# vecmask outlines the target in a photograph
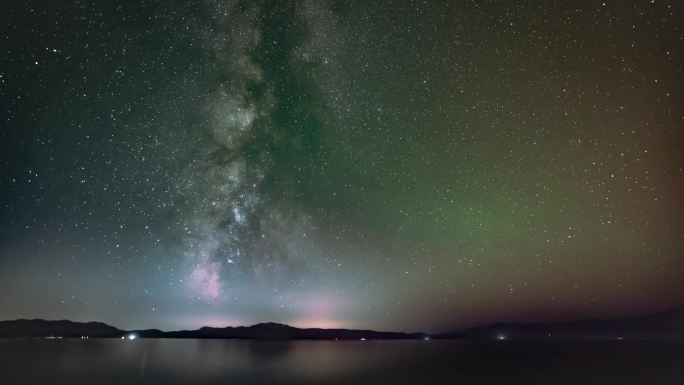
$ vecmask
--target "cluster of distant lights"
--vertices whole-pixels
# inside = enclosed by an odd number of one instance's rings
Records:
[[[136,334],[129,334],[126,336],[122,336],[121,339],[123,340],[127,339],[130,340],[134,340],[138,337],[137,336]]]

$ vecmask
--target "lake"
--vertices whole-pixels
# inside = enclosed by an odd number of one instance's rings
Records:
[[[635,342],[629,341],[524,343],[511,341],[474,342],[452,341],[303,341],[283,342],[265,341],[140,339],[131,341],[108,339],[66,340],[17,339],[0,341],[0,383],[4,385],[15,384],[310,384],[580,384],[684,384],[684,342]]]

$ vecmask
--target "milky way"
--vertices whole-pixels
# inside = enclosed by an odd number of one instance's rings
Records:
[[[0,19],[0,319],[30,317],[105,321],[123,328],[186,328],[271,321],[306,326],[336,326],[398,330],[445,330],[492,321],[570,319],[640,313],[682,305],[684,289],[684,167],[682,5],[675,1],[594,2],[438,1],[236,1],[55,2],[37,0],[4,5]]]
[[[211,22],[200,34],[205,47],[214,58],[218,76],[223,79],[211,90],[204,106],[203,119],[195,130],[201,135],[206,131],[188,172],[186,189],[182,190],[182,199],[187,201],[187,210],[180,215],[186,240],[189,275],[186,279],[189,287],[198,298],[208,303],[221,302],[222,297],[230,296],[231,276],[255,284],[282,280],[284,275],[293,280],[301,279],[307,269],[308,259],[321,263],[322,255],[307,255],[309,247],[297,244],[299,238],[308,243],[317,242],[309,218],[304,211],[289,202],[275,201],[264,193],[264,181],[273,171],[272,147],[277,146],[276,151],[287,151],[295,146],[293,135],[279,127],[271,115],[278,101],[274,95],[275,86],[268,78],[256,52],[261,44],[264,11],[260,5],[252,4],[246,7],[238,2],[218,2],[210,6]],[[295,58],[290,57],[290,52],[301,47],[295,46],[286,51],[280,61],[288,67]]]

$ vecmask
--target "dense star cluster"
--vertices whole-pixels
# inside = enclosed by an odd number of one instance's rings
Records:
[[[4,4],[0,24],[0,319],[26,317],[105,321],[123,328],[153,327],[166,329],[276,321],[302,326],[442,330],[497,320],[571,319],[645,312],[684,303],[684,110],[683,4],[668,0],[551,2],[501,1],[153,1],[29,1]]]

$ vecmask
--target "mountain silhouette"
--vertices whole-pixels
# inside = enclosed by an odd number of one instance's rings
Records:
[[[22,319],[9,321],[0,321],[0,338],[17,337],[54,337],[77,338],[84,336],[99,338],[105,338],[118,337],[126,333],[119,329],[101,322],[74,322],[67,320],[48,321],[39,319],[30,320]]]
[[[336,329],[330,329],[310,328],[304,329],[276,323],[262,323],[250,326],[230,327],[221,328],[205,327],[195,330],[161,332],[157,330],[145,330],[133,331],[142,338],[153,337],[175,338],[254,339],[283,340],[301,339],[326,340],[392,339],[415,339],[424,338],[423,334],[416,333],[412,334],[396,332],[384,332],[368,330]]]
[[[0,338],[34,337],[77,338],[83,337],[96,338],[119,338],[123,337],[150,338],[188,338],[211,339],[259,339],[280,340],[303,339],[348,340],[371,339],[413,339],[424,338],[423,334],[412,334],[392,332],[382,332],[366,330],[332,329],[320,329],[316,328],[302,329],[276,323],[262,323],[250,326],[217,328],[211,327],[203,327],[197,330],[163,331],[155,329],[137,330],[124,330],[99,322],[89,322],[85,323],[62,320],[56,321],[37,319],[29,320],[22,319],[10,321],[0,321]]]
[[[436,338],[489,340],[498,339],[531,340],[555,340],[606,339],[679,340],[684,339],[684,307],[679,307],[670,310],[638,316],[609,319],[594,319],[566,322],[534,323],[500,323],[482,327],[477,327],[456,332],[438,335]]]
[[[608,339],[643,339],[679,340],[684,339],[684,306],[670,310],[641,316],[610,319],[602,319],[549,323],[501,323],[449,333],[430,335],[423,333],[386,332],[369,330],[340,329],[299,328],[277,323],[263,323],[247,326],[217,328],[213,327],[203,327],[195,330],[163,331],[156,329],[134,330],[124,330],[99,322],[75,322],[64,320],[23,319],[8,321],[0,321],[0,338],[17,338],[21,337],[38,338],[119,338],[123,337],[150,338],[227,339],[272,340],[364,340],[441,339],[495,340],[499,339],[514,340],[585,340]]]

